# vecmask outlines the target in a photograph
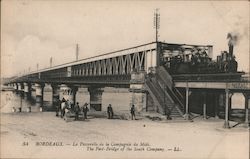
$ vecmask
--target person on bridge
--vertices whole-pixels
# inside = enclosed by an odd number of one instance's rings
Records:
[[[111,104],[109,104],[107,108],[108,118],[109,119],[113,119],[113,110]]]
[[[136,121],[135,114],[135,108],[134,104],[133,104],[130,110],[131,114],[132,121],[134,118]]]
[[[78,101],[74,107],[75,116],[75,120],[78,120],[79,119],[79,115],[80,109]]]
[[[85,103],[83,107],[84,119],[84,120],[87,119],[87,113],[89,110],[87,106],[89,104]]]

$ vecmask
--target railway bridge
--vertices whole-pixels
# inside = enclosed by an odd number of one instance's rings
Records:
[[[218,91],[218,95],[223,94],[226,98],[214,100],[218,102],[223,99],[224,103],[221,107],[225,108],[224,112],[228,112],[230,103],[229,94],[230,90],[236,90],[227,86],[226,81],[222,85],[217,85],[218,81],[210,81],[204,84],[199,78],[193,79],[194,76],[183,75],[173,76],[163,67],[164,60],[169,54],[173,55],[178,54],[189,55],[195,47],[207,53],[211,58],[213,47],[209,45],[199,45],[177,44],[158,42],[154,42],[146,44],[137,46],[104,54],[84,59],[31,72],[13,79],[7,83],[23,94],[23,97],[30,98],[32,86],[35,86],[36,92],[36,101],[42,108],[43,96],[43,91],[45,84],[50,84],[52,88],[52,97],[54,104],[58,103],[59,99],[64,98],[74,104],[77,91],[79,87],[87,87],[90,95],[90,107],[98,111],[102,111],[102,95],[105,87],[118,87],[128,88],[130,92],[130,105],[134,104],[138,112],[145,111],[155,111],[164,114],[169,118],[182,117],[186,119],[190,119],[190,113],[191,107],[189,103],[190,89],[194,93],[199,91],[206,92],[212,89],[217,90],[225,90],[223,91]],[[249,82],[243,82],[239,81],[242,73],[234,73],[225,75],[224,73],[220,78],[224,79],[231,75],[239,80],[234,81],[235,85],[244,85],[243,89],[238,88],[237,91],[244,93],[247,102],[245,107],[246,117],[245,122],[248,123],[248,104],[250,100],[249,92],[250,88]],[[206,107],[206,102],[203,102],[203,114],[207,111]],[[228,113],[225,113],[225,118],[228,123]],[[62,97],[59,97],[60,90],[62,93]],[[216,112],[211,115],[217,116]],[[214,75],[205,75],[209,77]],[[219,86],[215,88],[210,86]],[[194,80],[191,83],[190,79]],[[192,83],[194,82],[196,86]]]

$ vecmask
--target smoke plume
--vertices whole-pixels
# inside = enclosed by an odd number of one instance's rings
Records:
[[[227,36],[228,41],[229,39],[228,44],[230,46],[234,46],[238,43],[239,39],[239,34],[237,33],[228,33]]]

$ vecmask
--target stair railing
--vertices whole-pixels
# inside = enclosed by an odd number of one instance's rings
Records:
[[[160,84],[161,83],[162,83],[167,86],[166,89],[166,90],[174,101],[178,103],[182,110],[184,110],[184,99],[180,92],[174,87],[173,86],[172,78],[163,66],[161,66],[157,68],[156,73],[156,77]]]

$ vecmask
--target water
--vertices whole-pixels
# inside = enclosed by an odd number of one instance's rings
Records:
[[[1,112],[7,113],[12,112],[14,108],[17,112],[20,107],[22,111],[23,112],[27,112],[29,107],[30,107],[32,112],[39,112],[39,106],[36,105],[35,100],[35,91],[32,91],[31,95],[31,99],[29,100],[22,99],[18,93],[17,95],[15,91],[2,91],[1,94]],[[102,111],[106,111],[108,104],[112,104],[114,111],[129,111],[130,97],[128,89],[118,88],[120,89],[110,88],[105,88],[102,97]],[[79,102],[80,106],[87,102],[88,104],[90,99],[90,97],[87,88],[79,88],[76,95],[76,102]],[[53,108],[52,101],[52,92],[50,88],[46,86],[44,90],[44,99],[43,106],[46,110],[50,110]],[[60,99],[62,99],[62,95],[60,93]]]

